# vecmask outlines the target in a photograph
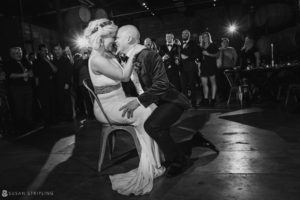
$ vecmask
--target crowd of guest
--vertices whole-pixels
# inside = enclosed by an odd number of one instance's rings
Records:
[[[0,74],[0,107],[1,117],[0,121],[1,129],[1,135],[13,136],[23,134],[40,126],[49,126],[54,124],[72,121],[76,117],[89,118],[93,118],[92,103],[87,92],[83,89],[82,80],[89,77],[87,61],[89,54],[89,49],[83,50],[79,53],[73,56],[69,47],[64,48],[58,44],[54,46],[52,53],[50,53],[46,45],[40,44],[38,47],[38,52],[37,56],[33,53],[24,56],[21,47],[10,47],[9,52],[10,59],[3,63],[1,59]]]
[[[194,108],[203,107],[214,107],[216,103],[226,102],[229,99],[230,89],[235,85],[241,86],[245,105],[249,105],[253,102],[261,102],[261,100],[278,100],[278,90],[286,91],[291,82],[297,82],[296,73],[291,73],[291,71],[280,71],[280,73],[239,73],[242,71],[247,71],[256,68],[269,68],[267,63],[271,63],[268,56],[262,58],[259,50],[256,46],[257,42],[254,35],[249,33],[245,37],[242,45],[236,49],[230,45],[230,41],[228,37],[224,37],[220,39],[214,37],[208,32],[192,35],[189,30],[183,30],[180,38],[174,38],[174,33],[166,33],[165,38],[165,44],[158,46],[155,43],[155,39],[147,38],[143,41],[145,46],[158,52],[161,56],[170,82],[179,90],[189,97],[191,103]],[[233,77],[227,77],[230,76],[223,71],[234,71]],[[299,57],[294,59],[299,61]]]
[[[149,38],[145,38],[144,45],[147,47],[157,51],[161,56],[164,63],[167,74],[170,81],[175,87],[189,97],[193,107],[204,106],[214,106],[216,102],[217,93],[220,99],[223,100],[227,97],[228,93],[223,91],[228,90],[229,86],[222,71],[227,68],[235,68],[237,65],[238,58],[236,50],[232,47],[229,46],[229,38],[222,38],[221,45],[213,42],[211,34],[208,32],[201,33],[198,38],[192,37],[190,31],[186,29],[182,31],[182,36],[181,40],[174,38],[174,33],[167,33],[165,36],[165,44],[164,44],[157,48],[154,41]],[[218,88],[222,88],[222,92],[219,92]],[[199,99],[199,92],[200,94],[200,102]]]
[[[38,54],[32,53],[25,55],[20,47],[13,47],[9,49],[10,59],[4,62],[1,57],[0,64],[0,112],[1,116],[0,123],[0,134],[4,134],[9,131],[10,127],[14,127],[12,132],[19,133],[23,133],[41,124],[46,126],[61,122],[71,121],[77,118],[93,118],[93,107],[88,93],[83,84],[83,80],[89,77],[88,65],[89,49],[84,48],[74,55],[68,46],[64,48],[58,44],[49,52],[48,47],[41,43],[38,47]],[[228,69],[234,69],[238,68],[242,70],[261,65],[261,58],[254,39],[250,34],[246,36],[243,45],[238,53],[230,44],[229,39],[225,37],[220,39],[220,43],[215,43],[212,35],[208,32],[201,33],[198,37],[191,37],[190,31],[186,29],[182,31],[181,39],[175,38],[173,33],[165,33],[165,43],[158,46],[153,39],[147,37],[144,41],[144,46],[157,52],[161,57],[165,67],[170,83],[174,85],[178,90],[183,92],[190,100],[193,108],[204,107],[214,107],[216,103],[223,102],[227,100],[229,94],[230,86],[228,81],[225,76],[224,71]],[[136,95],[134,86],[131,82],[122,84],[127,95]],[[248,81],[240,76],[241,83]]]

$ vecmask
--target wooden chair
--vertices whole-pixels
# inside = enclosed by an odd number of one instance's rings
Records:
[[[300,84],[290,84],[288,87],[288,88],[285,101],[285,106],[287,106],[291,95],[294,90],[294,92],[296,91],[300,91]],[[298,99],[296,93],[294,96],[296,102],[298,102]]]
[[[239,81],[236,78],[235,72],[232,70],[224,70],[224,74],[228,82],[230,87],[229,96],[227,102],[227,106],[228,104],[229,106],[231,98],[233,92],[238,98],[242,107],[243,103],[243,97],[242,86],[237,83]]]
[[[117,124],[113,124],[105,112],[102,105],[100,100],[97,96],[94,91],[93,85],[90,79],[85,79],[84,78],[83,83],[85,87],[88,91],[93,104],[95,100],[102,112],[103,112],[104,116],[108,123],[102,123],[102,128],[100,138],[100,148],[98,165],[97,169],[99,173],[101,171],[101,167],[103,163],[104,156],[105,154],[106,146],[108,143],[109,151],[109,159],[112,159],[112,153],[114,148],[115,138],[114,133],[119,130],[122,130],[127,132],[132,136],[137,150],[140,156],[141,149],[140,144],[138,140],[136,131],[132,125]],[[108,139],[112,136],[112,140]]]

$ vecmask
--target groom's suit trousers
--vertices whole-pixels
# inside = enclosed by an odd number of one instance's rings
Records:
[[[144,127],[146,131],[157,143],[160,149],[163,151],[166,161],[174,161],[178,160],[179,161],[182,159],[183,155],[182,151],[177,147],[175,143],[170,134],[170,129],[173,124],[179,119],[184,111],[182,107],[170,102],[164,102],[158,105],[158,106],[146,121]]]

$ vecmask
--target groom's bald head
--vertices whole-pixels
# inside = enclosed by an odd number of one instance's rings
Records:
[[[138,30],[135,26],[131,25],[127,25],[120,27],[118,30],[116,39],[116,43],[118,50],[118,52],[126,52],[127,49],[132,45],[138,44],[140,41],[140,34]]]
[[[118,31],[119,32],[127,34],[128,36],[135,40],[136,43],[139,43],[140,39],[140,34],[138,30],[135,26],[131,25],[127,25],[120,27]]]

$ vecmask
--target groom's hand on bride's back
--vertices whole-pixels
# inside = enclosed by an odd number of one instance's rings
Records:
[[[135,111],[140,105],[140,104],[137,99],[135,99],[131,101],[126,104],[119,109],[119,111],[122,111],[123,110],[122,116],[123,118],[126,114],[127,112],[127,118],[132,118],[133,116],[134,109]]]

